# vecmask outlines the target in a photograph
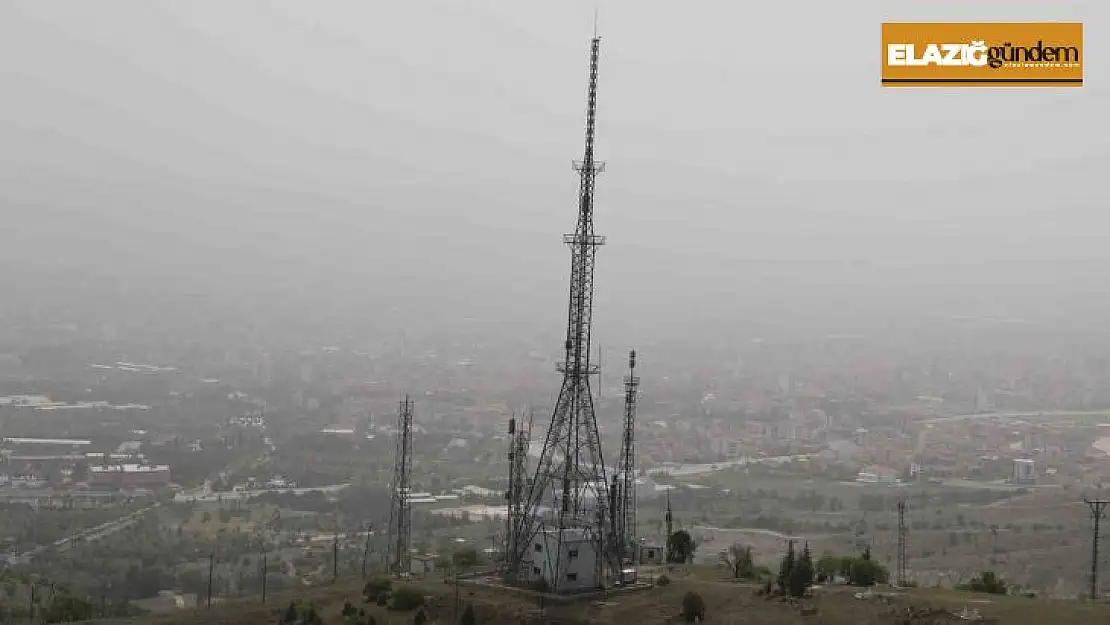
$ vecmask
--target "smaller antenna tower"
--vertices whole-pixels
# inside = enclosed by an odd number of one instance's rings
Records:
[[[387,570],[399,576],[409,574],[411,566],[410,550],[411,538],[411,487],[412,449],[411,432],[413,403],[406,394],[399,406],[397,429],[397,447],[394,473],[391,488],[391,499],[389,537],[389,545],[386,551]]]
[[[1098,575],[1099,553],[1100,529],[1100,523],[1105,513],[1105,509],[1109,502],[1105,500],[1092,500],[1084,498],[1085,503],[1089,506],[1092,518],[1092,529],[1093,533],[1091,566],[1090,585],[1090,598],[1092,602],[1097,600],[1098,594]]]
[[[640,379],[635,375],[636,351],[632,349],[629,353],[629,374],[624,378],[625,394],[625,401],[622,442],[615,490],[619,491],[619,499],[614,507],[614,516],[617,526],[617,541],[623,557],[632,557],[635,548],[636,524],[636,504],[635,481],[636,472],[635,455],[635,424],[637,395]]]
[[[521,524],[524,514],[524,500],[527,490],[527,454],[530,443],[530,432],[533,414],[529,411],[529,420],[527,428],[517,422],[516,417],[510,418],[509,427],[510,449],[508,453],[509,465],[509,482],[506,496],[508,509],[507,514],[505,542],[505,555],[515,554],[522,529]],[[516,576],[515,559],[507,557],[508,573],[510,577]]]

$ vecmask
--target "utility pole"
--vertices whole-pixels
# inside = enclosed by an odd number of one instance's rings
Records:
[[[361,568],[361,576],[364,581],[367,575],[367,562],[370,549],[370,538],[373,526],[371,523],[367,525],[365,542]]]
[[[1084,498],[1085,503],[1089,506],[1092,518],[1093,526],[1092,558],[1091,563],[1090,590],[1090,598],[1092,602],[1096,601],[1098,594],[1098,569],[1100,522],[1103,516],[1106,507],[1109,502],[1105,500],[1092,500]]]
[[[333,539],[333,583],[337,582],[338,574],[338,547],[339,543],[338,536],[337,532]]]
[[[262,602],[264,605],[266,601],[267,585],[267,577],[268,569],[267,554],[263,551],[261,563],[261,588]]]
[[[903,587],[907,584],[906,573],[907,564],[906,561],[906,537],[905,514],[905,500],[900,500],[897,505],[898,509],[898,544],[897,549],[898,585]]]
[[[213,583],[214,561],[214,556],[215,550],[213,549],[209,556],[209,570],[207,590],[207,597],[206,608],[211,609]]]
[[[458,623],[459,600],[459,581],[458,576],[459,574],[457,566],[453,571],[454,583],[454,589],[455,593],[452,620],[452,624],[454,625]]]
[[[36,594],[36,586],[33,582],[30,587],[29,619],[29,623],[33,625],[34,621],[34,613]]]

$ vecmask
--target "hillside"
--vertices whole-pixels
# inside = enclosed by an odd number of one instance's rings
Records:
[[[857,598],[857,588],[837,587],[819,589],[812,598],[791,602],[762,597],[754,587],[722,579],[716,570],[698,569],[685,574],[675,571],[672,583],[654,588],[562,605],[546,605],[542,616],[535,598],[486,587],[460,586],[457,593],[460,608],[473,604],[478,623],[513,625],[520,623],[601,624],[641,625],[681,622],[680,605],[683,595],[690,590],[702,595],[706,605],[706,624],[745,623],[771,624],[872,625],[966,623],[950,613],[976,609],[986,621],[1003,625],[1068,625],[1085,622],[1105,622],[1110,616],[1110,604],[1092,605],[1067,601],[984,595],[937,590],[882,591],[863,599]],[[414,612],[391,612],[377,606],[360,602],[360,582],[341,582],[335,586],[306,589],[297,593],[273,597],[266,606],[247,600],[214,606],[211,610],[200,609],[113,623],[136,623],[140,625],[203,624],[245,625],[276,624],[292,597],[316,604],[326,624],[342,624],[341,609],[346,600],[374,615],[378,624],[412,623]],[[440,578],[408,582],[428,597],[428,623],[453,623],[455,587]]]

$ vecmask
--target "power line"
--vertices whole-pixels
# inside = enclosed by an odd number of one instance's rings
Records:
[[[1100,531],[1100,522],[1103,516],[1106,507],[1109,502],[1105,500],[1091,500],[1084,497],[1084,501],[1090,509],[1093,525],[1092,530],[1093,534],[1090,583],[1090,600],[1095,601],[1098,595],[1098,562]]]

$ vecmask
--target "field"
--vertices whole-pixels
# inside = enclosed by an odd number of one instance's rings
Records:
[[[938,590],[878,591],[864,598],[856,598],[857,588],[835,587],[816,590],[815,595],[792,603],[760,596],[755,588],[722,579],[716,570],[698,568],[686,575],[675,571],[672,584],[626,593],[615,593],[562,605],[548,604],[541,614],[537,600],[527,595],[484,587],[459,586],[458,606],[473,605],[479,623],[514,625],[519,623],[610,624],[681,623],[680,608],[683,595],[693,590],[706,601],[706,624],[758,623],[763,624],[880,625],[908,623],[962,623],[950,613],[975,610],[988,622],[1010,625],[1070,625],[1089,622],[1105,622],[1110,616],[1110,605],[972,594]],[[357,581],[341,582],[334,586],[301,590],[297,595],[274,596],[267,606],[258,605],[258,600],[231,602],[205,610],[185,611],[133,621],[145,625],[196,624],[254,625],[278,622],[280,613],[293,596],[317,604],[326,624],[343,622],[340,613],[345,600],[364,608],[382,625],[412,623],[414,613],[394,612],[360,602],[360,585]],[[426,596],[428,623],[453,623],[456,607],[454,585],[433,578],[410,582]],[[908,612],[919,615],[919,620],[906,620]]]
[[[907,555],[910,578],[922,586],[952,587],[985,570],[994,570],[1011,584],[1040,594],[1070,599],[1087,589],[1091,533],[1090,517],[1079,490],[1065,486],[1027,489],[978,489],[932,484],[893,486],[854,483],[816,477],[788,476],[731,470],[684,478],[675,483],[700,488],[681,488],[672,495],[677,525],[690,531],[698,543],[697,562],[711,565],[735,541],[752,547],[757,562],[775,568],[789,538],[808,543],[814,553],[853,554],[869,545],[875,558],[893,570],[895,564],[898,529],[897,500],[906,500]],[[662,500],[654,500],[640,502],[640,527],[660,534]]]

